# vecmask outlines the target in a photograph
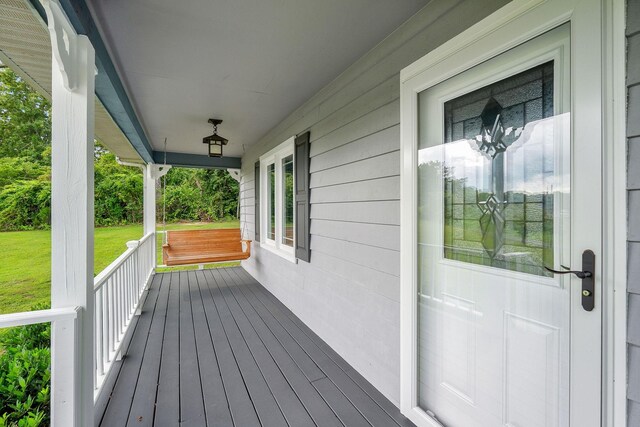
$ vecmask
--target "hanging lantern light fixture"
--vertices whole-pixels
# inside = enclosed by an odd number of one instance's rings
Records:
[[[223,146],[227,144],[228,140],[217,134],[217,126],[223,122],[219,119],[209,119],[208,122],[212,124],[214,128],[213,134],[204,138],[202,142],[208,145],[208,153],[209,157],[222,157],[223,153]]]

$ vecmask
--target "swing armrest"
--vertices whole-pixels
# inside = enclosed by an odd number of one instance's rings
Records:
[[[250,255],[251,251],[251,244],[252,240],[245,239],[241,239],[241,243],[247,244],[246,245],[246,250],[245,252]]]
[[[167,265],[167,264],[169,257],[169,252],[170,244],[167,242],[162,245],[162,254],[163,264]]]

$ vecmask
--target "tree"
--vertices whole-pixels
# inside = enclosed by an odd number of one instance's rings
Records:
[[[0,157],[15,157],[26,158],[32,161],[46,161],[45,156],[51,140],[51,105],[45,98],[31,88],[22,78],[18,76],[9,68],[1,68],[0,73]]]

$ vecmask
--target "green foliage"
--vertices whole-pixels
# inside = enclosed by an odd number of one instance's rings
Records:
[[[39,179],[45,179],[49,177],[51,172],[50,167],[23,157],[20,158],[0,157],[0,189],[10,184],[20,181],[25,181]]]
[[[49,424],[50,398],[50,323],[11,328],[0,336],[0,343],[5,351],[0,357],[0,422],[0,426],[23,427],[34,427]],[[31,308],[35,310],[46,309],[46,305],[38,305]]]
[[[9,68],[0,69],[0,157],[25,157],[34,161],[46,161],[46,149],[50,145],[51,135],[51,107],[49,102],[30,87],[23,79],[19,77]]]
[[[0,231],[16,231],[48,228],[50,224],[51,185],[51,136],[50,103],[35,91],[9,69],[0,69]],[[167,176],[166,201],[166,217],[168,222],[191,221],[212,221],[236,217],[238,184],[225,170],[176,169],[171,170]],[[105,147],[96,141],[94,153],[95,179],[95,226],[109,226],[142,223],[143,207],[143,176],[138,168],[121,166]],[[162,220],[163,196],[158,196],[158,219]]]
[[[189,221],[212,221],[235,218],[237,214],[237,204],[239,188],[237,181],[230,176],[226,170],[211,170],[176,168],[170,170],[166,176],[166,197],[163,201],[162,193],[158,199],[158,220],[162,221],[163,202],[166,203],[166,222]]]
[[[97,144],[96,153],[100,152],[95,161],[95,225],[103,226],[121,225],[131,223],[138,223],[142,221],[143,203],[142,199],[143,189],[143,178],[141,172],[138,168],[124,167],[118,164],[114,155],[108,152],[99,150],[103,147]]]
[[[50,324],[46,323],[41,323],[26,326],[10,328],[5,333],[0,336],[0,342],[3,348],[10,348],[45,349],[50,347]],[[30,310],[44,310],[49,308],[49,304],[44,303],[40,303],[31,307]]]
[[[10,230],[39,229],[48,227],[50,219],[51,185],[49,178],[40,178],[33,180],[25,180],[17,181],[0,189],[0,229],[5,231]]]

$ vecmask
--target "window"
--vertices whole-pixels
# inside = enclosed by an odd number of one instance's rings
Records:
[[[293,153],[282,159],[282,175],[283,201],[283,214],[282,219],[283,223],[282,244],[292,247],[294,246],[294,195],[293,178],[294,174],[293,163]]]
[[[294,246],[295,238],[295,225],[294,174],[294,138],[290,138],[282,144],[264,155],[260,159],[261,183],[262,181],[260,210],[262,221],[260,229],[263,230],[261,237],[261,247],[271,251],[295,262]]]

